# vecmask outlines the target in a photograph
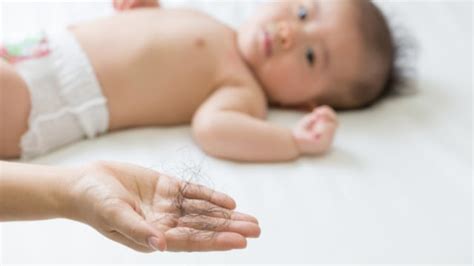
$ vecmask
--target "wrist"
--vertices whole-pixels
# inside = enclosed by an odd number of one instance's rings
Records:
[[[55,199],[57,203],[56,206],[56,211],[59,217],[74,220],[81,221],[77,201],[77,196],[74,188],[76,187],[84,168],[82,167],[69,167],[61,169],[61,179],[57,183],[54,190]]]
[[[50,172],[50,176],[46,177],[49,181],[47,185],[45,184],[48,188],[47,190],[49,195],[50,195],[49,202],[51,213],[52,218],[69,218],[70,206],[71,199],[69,191],[69,185],[70,181],[73,177],[74,171],[72,168],[64,167],[51,167]]]
[[[295,151],[297,155],[296,155],[297,157],[305,154],[304,151],[300,145],[300,143],[297,136],[296,135],[294,128],[291,132],[291,136],[294,148]]]

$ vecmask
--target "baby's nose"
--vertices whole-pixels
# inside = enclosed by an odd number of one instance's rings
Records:
[[[279,40],[280,44],[283,49],[290,49],[292,46],[294,41],[293,30],[288,22],[282,21],[278,24],[278,32]]]

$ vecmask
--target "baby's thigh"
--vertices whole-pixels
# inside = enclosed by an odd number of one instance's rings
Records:
[[[17,157],[21,154],[20,143],[21,136],[27,131],[27,124],[30,108],[30,98],[26,83],[24,81],[13,67],[13,66],[0,58],[0,159]]]

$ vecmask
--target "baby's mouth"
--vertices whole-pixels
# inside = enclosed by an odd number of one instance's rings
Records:
[[[266,57],[270,57],[272,55],[273,51],[272,37],[268,31],[264,29],[263,32],[264,37],[263,38],[263,44]]]

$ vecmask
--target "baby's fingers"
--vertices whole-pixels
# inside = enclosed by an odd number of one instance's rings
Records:
[[[129,0],[113,0],[113,6],[115,9],[120,11],[125,9],[128,4],[129,4]]]
[[[306,115],[298,122],[297,127],[298,129],[305,130],[309,130],[313,127],[317,117],[315,113],[310,113]]]
[[[327,106],[322,106],[314,109],[313,112],[318,118],[324,118],[327,120],[329,120],[337,123],[337,115],[333,109],[331,107]]]
[[[159,6],[159,4],[158,0],[132,0],[131,2],[130,8],[141,7],[155,7]]]
[[[315,130],[314,129],[316,126],[317,125],[316,120],[315,118],[310,118],[306,124],[301,124],[293,130],[293,135],[296,140],[305,140],[312,139]]]

